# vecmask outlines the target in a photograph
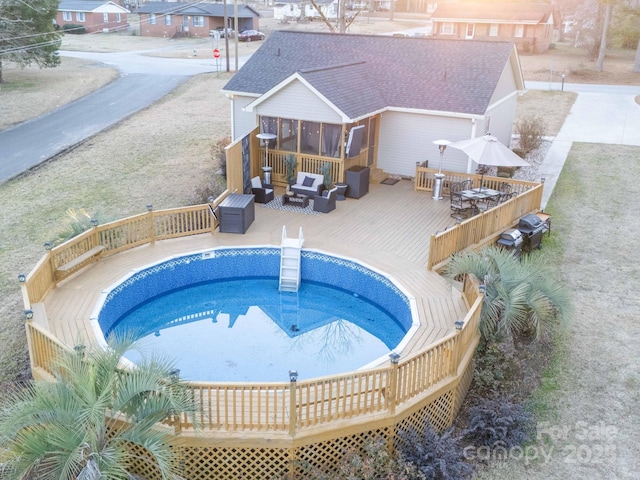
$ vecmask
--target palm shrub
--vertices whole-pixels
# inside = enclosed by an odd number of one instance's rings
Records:
[[[519,260],[513,256],[513,252],[492,245],[477,251],[460,253],[453,256],[446,269],[446,275],[453,279],[466,274],[474,274],[484,286],[485,290],[479,326],[480,332],[485,339],[494,338],[498,335],[530,335],[537,338],[544,329],[550,327],[567,316],[570,302],[568,292],[560,282],[555,279],[550,270],[544,263],[541,256],[530,255],[524,256]]]
[[[5,395],[0,406],[0,478],[7,479],[37,478],[42,479],[128,479],[133,477],[132,466],[137,462],[147,463],[145,470],[156,470],[164,480],[177,478],[170,441],[172,436],[171,430],[157,427],[159,423],[183,412],[193,415],[195,410],[190,393],[175,375],[174,365],[165,358],[152,356],[139,362],[136,368],[124,371],[119,368],[121,356],[134,345],[130,341],[110,341],[108,349],[98,349],[83,353],[64,355],[53,368],[56,381],[34,381]]]

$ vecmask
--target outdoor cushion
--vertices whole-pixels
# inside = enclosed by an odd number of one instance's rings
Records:
[[[304,180],[302,184],[302,185],[306,187],[310,187],[313,186],[314,180],[314,178],[306,176]]]
[[[251,187],[254,188],[262,188],[262,184],[259,176],[258,176],[251,178]]]

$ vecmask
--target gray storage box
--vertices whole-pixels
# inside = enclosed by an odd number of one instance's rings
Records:
[[[244,234],[254,220],[255,216],[254,201],[254,195],[250,194],[230,194],[219,206],[220,222],[219,227],[219,231],[223,233],[239,233]]]

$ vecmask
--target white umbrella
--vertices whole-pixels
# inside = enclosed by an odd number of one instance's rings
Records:
[[[449,147],[460,150],[467,154],[472,160],[481,165],[511,167],[530,166],[530,164],[524,160],[501,142],[494,136],[488,134],[483,136],[451,143]],[[482,187],[482,177],[481,179],[481,189]]]

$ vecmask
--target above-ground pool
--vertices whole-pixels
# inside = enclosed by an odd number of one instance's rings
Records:
[[[288,380],[288,370],[296,369],[302,379],[334,374],[376,364],[407,341],[417,326],[414,302],[393,280],[357,262],[311,250],[303,250],[301,260],[302,282],[298,294],[278,291],[280,247],[254,247],[250,248],[224,248],[172,258],[132,273],[112,288],[103,293],[91,320],[99,338],[131,332],[139,339],[144,351],[152,350],[175,359],[182,378],[197,381],[224,381],[259,382]],[[126,357],[135,363],[138,358],[137,352],[129,352]]]

